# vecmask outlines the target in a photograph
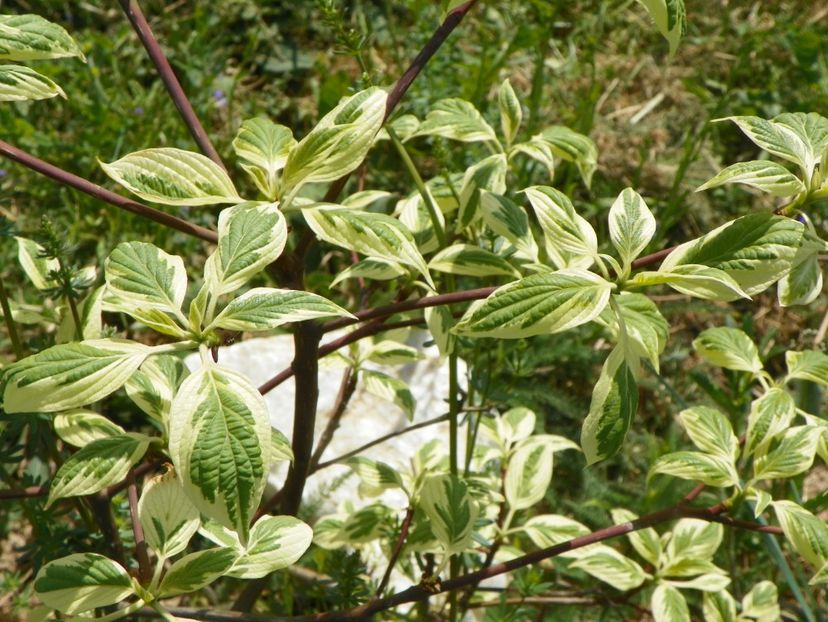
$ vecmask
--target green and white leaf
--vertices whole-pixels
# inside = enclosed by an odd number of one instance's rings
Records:
[[[284,169],[282,181],[284,195],[288,193],[293,197],[305,183],[333,181],[351,172],[361,164],[383,122],[386,110],[387,93],[379,88],[373,87],[341,100],[337,106],[322,118],[319,122],[291,151]]]
[[[522,154],[539,162],[545,166],[550,183],[553,179],[555,174],[555,158],[551,145],[539,135],[533,137],[528,141],[523,142],[512,145],[508,152],[508,158],[510,162],[517,154]]]
[[[826,244],[815,232],[812,224],[809,220],[800,245],[792,262],[791,271],[780,280],[778,288],[778,298],[781,306],[804,305],[812,303],[823,290],[823,278],[822,269],[819,262],[819,253],[826,251]]]
[[[638,0],[645,7],[659,32],[668,42],[671,55],[675,54],[681,37],[686,33],[686,12],[683,0]]]
[[[725,458],[697,452],[681,451],[664,455],[657,459],[650,470],[650,475],[659,474],[665,474],[680,478],[703,483],[710,486],[719,487],[737,486],[739,481],[738,474],[733,463]]]
[[[796,552],[816,568],[821,568],[828,559],[828,526],[825,522],[792,501],[780,500],[771,503],[788,542],[792,545]]]
[[[742,600],[742,615],[763,622],[770,622],[780,619],[780,608],[778,602],[778,591],[776,585],[770,581],[762,581],[753,586],[749,593],[744,596]]]
[[[498,102],[500,114],[501,127],[507,147],[513,143],[520,128],[522,120],[522,110],[520,102],[515,93],[510,81],[506,79],[501,84],[498,91]]]
[[[241,163],[242,168],[249,174],[260,191],[270,200],[276,199],[279,193],[279,173],[285,166],[290,152],[297,143],[288,127],[276,124],[264,117],[257,117],[243,122],[232,144],[234,150]]]
[[[695,519],[686,518],[678,521],[673,528],[665,553],[665,564],[667,568],[671,564],[680,563],[684,560],[711,560],[722,542],[724,530],[721,524]]]
[[[665,284],[686,295],[708,300],[731,301],[741,298],[751,298],[728,273],[719,269],[697,264],[685,264],[676,266],[669,271],[646,271],[635,274],[628,284],[634,286],[649,286]]]
[[[138,504],[138,517],[142,527],[146,542],[159,558],[169,558],[183,551],[192,537],[198,530],[201,524],[199,512],[185,494],[181,483],[172,468],[165,473],[149,479],[145,483]]]
[[[148,358],[125,384],[125,389],[128,396],[142,411],[166,426],[169,416],[171,403],[176,392],[181,383],[189,373],[181,358],[175,355],[163,354]]]
[[[817,448],[817,444],[824,430],[810,425],[790,427],[785,432],[778,446],[765,455],[757,456],[754,460],[754,479],[772,479],[789,478],[804,472],[812,467]]]
[[[117,245],[106,261],[104,270],[108,292],[117,299],[118,304],[109,303],[110,309],[130,313],[135,309],[155,309],[183,317],[180,309],[186,294],[187,284],[187,276],[182,257],[170,255],[152,244],[141,242],[127,242]]]
[[[730,578],[724,575],[720,572],[716,572],[698,576],[689,580],[680,581],[672,579],[668,581],[671,586],[682,589],[693,589],[705,592],[718,592],[726,588],[731,582]]]
[[[231,569],[238,555],[237,551],[227,548],[213,548],[189,554],[175,561],[166,572],[158,589],[159,598],[166,598],[180,594],[190,593],[201,589],[223,576]]]
[[[565,331],[595,319],[607,305],[612,288],[611,284],[595,274],[582,270],[570,269],[554,272],[536,274],[508,284],[497,289],[480,305],[469,309],[454,329],[455,334],[483,337],[519,338]]]
[[[207,329],[223,328],[227,330],[250,331],[260,331],[273,329],[287,323],[325,317],[353,317],[351,314],[334,303],[321,296],[298,290],[285,290],[270,288],[254,288],[234,299],[222,310]]]
[[[50,483],[47,506],[62,498],[93,494],[111,485],[119,483],[126,478],[130,470],[145,454],[151,439],[143,434],[128,433],[117,436],[110,436],[92,441],[68,458],[61,466]]]
[[[364,190],[353,193],[342,199],[342,205],[351,209],[364,209],[382,200],[392,198],[393,194],[387,191],[375,190]]]
[[[226,576],[248,579],[260,578],[296,563],[312,543],[313,531],[303,522],[291,516],[266,516],[259,519],[253,526],[250,532],[249,542]]]
[[[404,277],[408,274],[407,270],[397,263],[382,259],[372,258],[366,258],[350,266],[338,274],[331,284],[332,287],[347,279],[356,278],[361,278],[379,280],[392,280]]]
[[[433,257],[428,265],[429,269],[441,272],[460,275],[479,277],[500,276],[520,277],[520,272],[507,261],[499,256],[478,246],[467,244],[456,244],[442,250]]]
[[[497,143],[495,132],[478,111],[470,102],[457,98],[449,98],[438,101],[429,112],[413,136],[441,136],[446,138],[463,142],[485,142],[489,141]]]
[[[796,379],[805,380],[816,383],[824,387],[828,387],[828,355],[818,351],[804,351],[800,352],[788,351],[784,354],[788,371],[785,381],[789,382]]]
[[[629,265],[644,249],[651,240],[656,231],[656,220],[640,195],[630,188],[626,188],[618,197],[610,208],[609,217],[609,232],[613,244],[618,251],[624,264]]]
[[[16,237],[18,248],[18,261],[29,279],[36,288],[41,291],[54,288],[58,285],[50,276],[52,272],[59,269],[59,263],[57,259],[47,259],[41,256],[44,251],[43,247],[31,239],[20,237]]]
[[[401,380],[378,371],[368,370],[361,370],[360,379],[365,390],[369,393],[394,404],[404,412],[409,421],[413,419],[416,402],[407,384]]]
[[[459,209],[456,226],[458,232],[473,223],[479,215],[479,208],[481,200],[481,194],[485,191],[503,195],[506,191],[506,176],[508,169],[506,157],[499,153],[486,158],[466,169],[459,192]]]
[[[66,97],[63,90],[49,78],[29,68],[21,65],[0,65],[0,101],[19,101],[48,99],[57,96]],[[2,26],[0,26],[0,46],[2,46],[2,37],[3,33]]]
[[[386,490],[404,488],[401,476],[397,470],[385,463],[360,456],[355,456],[347,461],[346,465],[351,468],[360,480],[359,489],[360,495],[371,497],[379,496]]]
[[[635,376],[626,359],[623,346],[619,345],[612,350],[603,366],[598,380],[593,390],[589,413],[583,424],[581,432],[581,446],[589,465],[614,455],[620,448],[633,418],[637,412],[638,392]]]
[[[242,541],[246,540],[250,521],[263,493],[270,462],[271,428],[264,399],[243,374],[215,365],[195,372],[183,382],[171,405],[169,450],[171,457],[187,494],[195,506],[209,518],[239,533]]]
[[[791,128],[789,124],[779,123],[754,116],[734,116],[716,120],[721,121],[729,120],[735,123],[753,142],[766,151],[776,156],[799,165],[805,174],[806,185],[810,184],[811,175],[818,159],[809,141]]]
[[[433,286],[425,261],[419,251],[412,235],[399,220],[383,214],[370,213],[335,207],[303,209],[306,221],[312,230],[322,239],[330,243],[362,254],[392,262],[410,266],[422,274],[428,283]]]
[[[525,259],[534,262],[538,262],[538,248],[533,236],[526,211],[507,197],[482,190],[480,197],[480,213],[484,222],[490,229],[510,242]]]
[[[456,337],[451,331],[455,325],[455,320],[450,310],[445,306],[437,306],[425,309],[424,314],[427,327],[442,356],[450,354],[454,349]]]
[[[759,293],[783,276],[789,271],[804,231],[802,223],[767,212],[760,212],[741,217],[722,226],[699,238],[678,246],[665,260],[660,267],[659,272],[673,272],[678,265],[699,264],[723,270],[731,276],[748,295]]]
[[[93,411],[80,409],[74,409],[56,414],[53,420],[54,429],[59,438],[68,444],[79,448],[97,440],[126,434],[124,429],[103,416]]]
[[[756,346],[747,334],[738,329],[726,327],[714,327],[704,331],[693,342],[693,347],[702,358],[712,364],[729,369],[743,371],[756,375],[764,369]]]
[[[639,586],[651,576],[641,568],[638,563],[605,544],[597,544],[584,548],[569,552],[568,556],[576,557],[576,561],[570,564],[570,568],[577,568],[621,591],[633,589]]]
[[[533,137],[532,141],[539,139],[543,141],[548,145],[555,156],[575,164],[586,187],[590,187],[593,174],[597,167],[597,160],[598,154],[596,145],[589,137],[564,126],[551,126],[546,128],[537,136]]]
[[[691,620],[687,603],[684,597],[676,588],[669,584],[660,582],[654,591],[651,598],[651,608],[654,622],[689,622]]]
[[[64,28],[37,15],[30,14],[20,15],[0,15],[0,60],[23,61],[53,59],[71,57],[76,57],[85,60],[81,49]]]
[[[589,529],[579,522],[564,516],[547,514],[534,516],[525,522],[520,528],[539,549],[547,548],[590,533]]]
[[[627,537],[636,552],[652,565],[657,566],[662,553],[662,546],[657,532],[653,528],[649,527],[626,533]],[[613,521],[616,525],[631,522],[637,519],[637,515],[625,509],[616,508],[611,511],[611,516]]]
[[[420,497],[421,506],[430,522],[431,528],[443,547],[447,555],[463,552],[471,543],[473,529],[479,510],[478,506],[470,497],[466,483],[456,476],[446,474],[432,476],[426,479],[421,490]]]
[[[702,406],[697,406],[682,411],[679,415],[679,419],[696,447],[706,453],[734,462],[738,454],[739,442],[727,417],[718,410],[713,408]]]
[[[531,410],[524,407],[513,407],[500,416],[495,418],[496,428],[498,432],[498,436],[504,448],[508,448],[513,444],[528,438],[534,433],[536,420],[536,414]]]
[[[542,500],[551,482],[553,471],[554,450],[549,444],[538,442],[530,442],[519,445],[509,460],[504,483],[505,494],[510,510],[519,510],[529,508]]]
[[[697,189],[698,192],[730,183],[737,183],[744,184],[775,196],[784,197],[794,196],[806,190],[801,180],[781,165],[772,161],[759,160],[739,163],[729,166]]]
[[[560,268],[572,267],[585,268],[591,266],[597,254],[597,238],[594,230],[587,220],[576,213],[574,207],[568,197],[554,188],[543,186],[529,187],[524,191],[533,207],[544,234],[546,250],[554,264]]]
[[[649,298],[641,294],[625,292],[614,296],[617,309],[608,306],[596,320],[607,327],[616,343],[624,342],[625,348],[634,352],[638,357],[647,359],[658,372],[659,368],[659,357],[665,348],[669,332],[669,325],[656,306]],[[618,316],[619,311],[624,323],[626,336],[622,333]]]
[[[6,368],[3,405],[6,412],[54,412],[83,406],[102,399],[120,388],[138,368],[152,351],[150,347],[131,341],[116,339],[101,339],[55,346],[19,361]]]
[[[745,444],[745,455],[751,455],[760,456],[764,454],[773,440],[788,429],[795,415],[796,405],[791,395],[785,390],[774,387],[769,389],[761,396],[752,402],[748,422]]]
[[[411,363],[422,359],[423,355],[418,349],[390,339],[371,344],[360,358],[385,365],[395,365]]]
[[[705,622],[737,622],[736,601],[729,592],[724,590],[715,593],[707,592],[703,593],[703,614]]]
[[[275,428],[271,428],[271,462],[282,461],[286,461],[293,462],[295,458],[290,441],[287,438],[282,432]]]
[[[156,148],[133,152],[112,163],[99,163],[108,176],[131,192],[148,201],[169,205],[184,206],[197,206],[227,203],[239,203],[243,201],[226,172],[217,164],[205,156],[197,153],[174,148]]]
[[[279,257],[284,249],[287,239],[287,227],[285,219],[275,203],[245,202],[224,210],[219,214],[218,227],[218,246],[205,263],[205,281],[208,285],[212,294],[217,297],[235,291]]]
[[[125,569],[119,564],[101,555],[92,553],[77,553],[46,563],[37,573],[34,583],[35,594],[45,605],[64,614],[72,615],[93,609],[120,603],[134,593],[132,580]]]

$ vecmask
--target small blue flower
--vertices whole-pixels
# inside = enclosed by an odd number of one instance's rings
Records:
[[[141,106],[136,106],[133,110],[133,114],[137,116],[140,116],[144,114],[144,108]]]
[[[212,95],[215,101],[215,105],[220,108],[227,106],[227,99],[224,91],[220,89],[217,89],[213,91]]]
[[[0,169],[0,178],[4,177],[7,175],[7,171],[4,169]]]

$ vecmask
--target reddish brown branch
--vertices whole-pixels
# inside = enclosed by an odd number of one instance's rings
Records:
[[[383,122],[388,119],[413,82],[423,70],[428,62],[443,44],[469,11],[476,4],[477,0],[470,0],[456,7],[449,12],[443,22],[437,29],[400,78],[389,93],[386,103],[386,110]],[[350,176],[349,174],[342,177],[332,184],[324,198],[324,202],[335,202]]]
[[[136,556],[139,566],[139,581],[143,586],[150,580],[152,571],[148,553],[148,545],[145,539],[143,529],[138,516],[138,495],[135,474],[134,470],[131,470],[127,478],[128,484],[127,491],[131,523],[135,541]]]
[[[197,117],[172,68],[153,33],[139,5],[137,0],[119,0],[120,5],[127,17],[148,54],[176,107],[202,153],[226,170],[224,163],[208,137],[203,127]]]
[[[400,528],[400,532],[396,541],[390,558],[387,567],[374,596],[380,597],[387,586],[392,572],[402,550],[408,535],[414,514],[415,510],[413,506],[408,506],[406,513]]]
[[[8,158],[21,164],[26,167],[50,178],[65,186],[69,186],[121,209],[151,220],[171,228],[212,243],[217,243],[217,233],[167,213],[131,200],[42,160],[9,144],[4,141],[0,140],[0,155]]]

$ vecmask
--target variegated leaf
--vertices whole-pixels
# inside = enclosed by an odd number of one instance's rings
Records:
[[[275,328],[286,323],[331,316],[352,317],[350,313],[322,296],[298,290],[285,290],[269,288],[255,288],[234,299],[222,310],[206,330],[218,328],[243,331],[261,331]]]
[[[734,463],[738,453],[739,442],[728,419],[719,411],[713,408],[702,406],[698,406],[682,411],[679,415],[679,419],[696,447],[706,453],[721,457]]]
[[[119,436],[125,434],[124,429],[103,416],[93,411],[78,409],[58,413],[53,420],[54,429],[59,438],[68,444],[79,448],[85,446],[93,441],[114,436]]]
[[[505,196],[482,190],[480,198],[480,213],[483,220],[490,229],[510,242],[524,258],[534,262],[538,262],[538,248],[531,231],[526,211]]]
[[[442,250],[433,257],[427,266],[432,270],[454,274],[478,277],[501,276],[520,277],[519,271],[501,257],[480,247],[467,244],[456,244]]]
[[[99,163],[108,176],[131,192],[146,200],[169,205],[186,206],[197,206],[227,203],[239,203],[244,200],[239,196],[226,172],[217,164],[202,154],[174,148],[154,148],[131,153],[112,163]]]
[[[422,122],[413,136],[440,136],[454,140],[465,142],[484,142],[488,141],[497,142],[495,132],[473,105],[469,102],[458,98],[451,98],[438,101],[432,108]]]
[[[0,15],[0,60],[23,61],[53,59],[71,57],[78,57],[83,60],[84,56],[80,48],[64,28],[37,15],[30,14],[20,15]]]
[[[246,377],[234,371],[215,365],[200,370],[187,378],[182,384],[171,405],[169,450],[177,473],[183,482],[185,491],[195,506],[208,517],[240,534],[242,541],[246,540],[251,519],[263,492],[270,462],[271,428],[264,399]]]
[[[10,101],[42,100],[57,96],[66,97],[63,90],[49,78],[27,67],[19,65],[0,65],[0,102]],[[2,46],[2,26],[0,26],[0,46]]]
[[[385,116],[387,93],[380,88],[372,87],[342,100],[337,106],[322,118],[319,122],[291,151],[283,172],[283,195],[287,192],[294,196],[305,183],[334,181],[358,167],[370,148]]]
[[[166,598],[180,594],[193,592],[203,588],[224,575],[231,569],[238,556],[238,552],[228,548],[213,548],[189,554],[175,561],[166,572],[158,588],[159,598]]]
[[[111,485],[119,483],[126,478],[130,470],[145,454],[151,439],[143,434],[127,433],[116,436],[110,436],[92,441],[68,458],[61,466],[51,481],[47,503],[49,505],[62,498],[93,494]]]
[[[55,346],[10,365],[6,372],[3,404],[6,412],[54,412],[83,406],[102,399],[121,387],[153,350],[149,347],[132,341],[113,339],[101,339]]]
[[[256,117],[242,123],[232,144],[233,148],[245,171],[249,174],[260,191],[270,200],[276,199],[279,193],[279,172],[284,168],[291,150],[297,144],[289,127],[276,124],[264,117]]]
[[[413,419],[416,402],[407,384],[401,380],[380,372],[369,370],[362,370],[360,373],[360,378],[365,390],[374,395],[390,402],[399,407],[405,414],[409,421]]]
[[[169,469],[166,473],[146,480],[138,504],[138,516],[147,543],[159,558],[169,558],[183,551],[200,526],[200,517],[198,511],[185,494],[181,483],[173,469]]]
[[[753,187],[775,196],[787,197],[796,195],[806,190],[802,181],[778,163],[764,160],[738,163],[727,167],[696,190],[701,191],[730,183],[739,183]]]
[[[412,235],[399,220],[383,214],[369,213],[337,207],[319,207],[303,210],[306,221],[312,230],[322,239],[332,244],[367,255],[410,266],[422,274],[428,283],[433,286],[426,264]]]
[[[535,212],[544,234],[546,250],[553,262],[560,268],[570,267],[589,268],[597,255],[597,240],[595,232],[589,222],[577,213],[568,197],[554,188],[543,186],[526,188],[525,192]]]
[[[767,212],[759,212],[738,218],[696,239],[678,246],[664,261],[659,268],[659,272],[673,272],[678,265],[699,264],[722,270],[735,280],[744,292],[751,295],[761,292],[789,271],[804,231],[802,223]]]
[[[575,557],[575,561],[570,564],[570,568],[577,568],[610,585],[616,589],[624,591],[636,588],[644,582],[650,575],[644,571],[638,563],[605,544],[597,544],[586,548],[573,550],[568,556]]]
[[[420,502],[433,531],[448,555],[462,552],[470,545],[474,524],[478,514],[478,505],[470,498],[467,485],[455,475],[435,475],[426,479],[421,491]]]
[[[50,562],[41,567],[34,580],[34,590],[38,598],[49,607],[68,615],[72,615],[93,609],[120,603],[134,593],[132,580],[125,569],[119,564],[101,555],[92,553],[77,553]]]
[[[625,265],[629,265],[645,248],[655,234],[656,226],[656,221],[643,199],[639,194],[630,188],[626,188],[618,197],[611,207],[609,214],[609,232],[613,244],[618,251]]]
[[[714,327],[704,331],[693,342],[693,346],[697,353],[710,363],[724,368],[748,372],[755,375],[760,373],[763,368],[756,346],[747,334],[738,329],[726,327]]]
[[[453,331],[458,334],[482,337],[517,338],[561,332],[595,319],[608,303],[612,285],[597,275],[583,270],[571,269],[548,273],[536,274],[508,284],[497,289],[481,304],[470,308]]]
[[[291,516],[265,516],[259,519],[251,528],[249,541],[227,575],[238,578],[249,579],[260,578],[296,563],[310,545],[313,538],[313,530],[303,522]]]
[[[515,93],[510,81],[508,79],[501,83],[498,92],[498,100],[500,115],[501,126],[505,140],[507,146],[512,144],[516,137],[522,121],[522,110],[520,102]]]
[[[279,257],[284,249],[287,238],[287,227],[285,219],[275,203],[245,202],[222,211],[219,216],[218,227],[218,245],[205,264],[205,280],[213,296],[218,296],[235,291]]]

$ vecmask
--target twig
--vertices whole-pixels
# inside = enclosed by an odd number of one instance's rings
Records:
[[[331,412],[328,423],[319,440],[311,458],[310,467],[310,472],[315,471],[320,461],[322,456],[332,440],[335,432],[351,398],[356,390],[358,376],[350,366],[346,370],[343,376],[334,406]]]
[[[326,333],[341,327],[372,319],[379,319],[407,311],[445,304],[450,304],[483,298],[492,292],[495,288],[491,287],[421,298],[388,305],[356,313],[357,320],[347,318],[342,321],[330,322],[322,326],[322,332]],[[342,347],[366,337],[395,328],[420,324],[425,321],[420,318],[385,324],[380,322],[369,324],[319,347],[319,358],[328,355]],[[272,390],[294,375],[293,368],[286,368],[261,385],[258,389],[263,395]]]
[[[89,181],[53,165],[15,147],[0,139],[0,155],[17,162],[34,171],[51,178],[61,184],[78,190],[121,209],[211,243],[216,243],[218,238],[215,232],[162,211],[142,204],[117,194]]]
[[[153,63],[170,96],[198,146],[204,154],[225,170],[226,166],[211,142],[196,115],[193,108],[164,53],[154,35],[139,5],[137,0],[119,0],[120,5],[131,24]]]
[[[400,436],[415,430],[440,423],[449,420],[449,414],[445,414],[438,417],[415,424],[398,431],[390,433],[369,442],[355,449],[335,458],[318,464],[313,472],[317,472],[330,466],[344,461],[392,438]]]
[[[319,359],[326,356],[347,345],[363,338],[396,328],[418,325],[425,321],[421,318],[408,320],[392,323],[376,323],[364,326],[350,333],[319,347],[318,354]],[[265,394],[272,390],[294,375],[293,366],[283,370],[261,385],[258,389],[260,393]],[[322,331],[327,332],[322,326]]]
[[[379,598],[387,586],[393,569],[398,559],[407,538],[415,510],[413,506],[409,505],[400,528],[400,532],[396,542],[384,574],[374,596]]]
[[[151,577],[152,570],[150,564],[148,553],[148,545],[145,539],[143,528],[140,522],[138,514],[138,495],[135,474],[134,470],[130,470],[129,474],[127,478],[128,484],[127,490],[130,516],[135,542],[136,555],[139,566],[139,582],[144,585],[148,582]]]
[[[389,93],[386,102],[386,110],[383,122],[388,119],[413,82],[422,71],[428,62],[460,23],[472,7],[476,4],[477,0],[469,0],[450,11],[442,23],[436,30]],[[328,190],[324,199],[325,202],[334,202],[341,192],[350,176],[349,174],[335,181]]]

